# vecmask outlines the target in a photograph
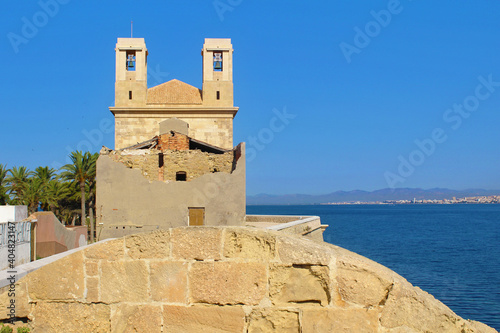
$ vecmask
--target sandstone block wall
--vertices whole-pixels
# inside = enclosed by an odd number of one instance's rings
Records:
[[[188,123],[189,125],[189,132],[188,136],[201,141],[206,142],[212,145],[226,149],[233,149],[233,116],[223,117],[211,117],[207,116],[199,117],[184,117],[181,112],[175,114],[159,116],[154,114],[115,114],[115,149],[118,150],[150,139],[159,134],[159,123],[170,118],[175,117]]]
[[[290,234],[299,235],[310,238],[317,241],[323,241],[323,233],[328,225],[322,225],[320,217],[316,216],[304,216],[264,215],[246,215],[245,220],[245,225],[260,228],[266,228],[264,229],[279,231],[283,233]]]
[[[281,233],[242,227],[184,227],[144,234],[132,235],[93,246],[68,256],[31,273],[17,283],[18,317],[28,317],[35,332],[232,332],[245,333],[268,332],[393,332],[497,332],[483,324],[462,319],[440,302],[388,269],[370,260],[335,246]],[[4,310],[9,298],[4,291],[0,296],[0,305]]]
[[[182,151],[176,151],[171,150],[163,152],[164,166],[164,179],[167,180],[175,181],[177,171],[186,171],[188,181],[195,179],[205,174],[220,172],[224,172],[230,174],[232,170],[234,155],[233,151],[230,151],[223,154],[215,154],[203,152],[198,150]]]
[[[125,152],[116,151],[110,152],[108,156],[114,161],[122,163],[126,167],[130,169],[136,169],[140,171],[144,178],[148,179],[150,181],[158,180],[159,166],[159,156],[158,158],[159,151],[155,150],[147,150],[137,150],[132,152],[124,151]]]
[[[186,172],[187,176],[187,182],[206,174],[217,172],[231,173],[233,164],[234,156],[233,151],[229,151],[223,154],[216,154],[204,152],[197,150],[168,150],[162,152],[153,148],[152,150],[140,150],[134,151],[129,154],[128,152],[114,151],[109,154],[113,161],[120,162],[128,168],[140,170],[142,175],[150,181],[159,180],[159,159],[163,157],[163,181],[176,181],[176,173],[180,171]]]

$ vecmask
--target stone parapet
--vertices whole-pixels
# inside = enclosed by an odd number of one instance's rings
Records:
[[[260,228],[271,230],[280,231],[284,233],[304,236],[319,241],[323,241],[323,232],[329,225],[322,225],[321,220],[319,216],[299,216],[277,215],[246,215],[245,220],[245,225]]]
[[[18,310],[17,316],[27,318],[34,332],[236,332],[240,333],[273,332],[497,332],[483,324],[462,319],[435,298],[411,284],[394,272],[368,259],[336,246],[278,232],[245,227],[181,227],[145,234],[133,235],[90,246],[49,264],[31,273],[16,283]],[[9,301],[6,289],[0,296],[0,307],[5,308]],[[7,319],[3,312],[0,319]]]

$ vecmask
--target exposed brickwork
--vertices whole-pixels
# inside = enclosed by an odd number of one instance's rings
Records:
[[[164,181],[164,168],[162,165],[160,168],[159,166],[158,175],[158,180],[160,181]]]
[[[187,135],[182,134],[175,132],[171,132],[169,133],[163,134],[158,137],[158,149],[161,150],[189,150],[189,139]]]

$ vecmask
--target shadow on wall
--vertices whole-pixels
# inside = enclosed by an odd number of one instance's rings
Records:
[[[66,227],[62,224],[52,212],[37,212],[32,215],[37,219],[36,234],[36,253],[37,257],[46,257],[82,246],[87,245],[87,235],[88,231],[86,226]]]

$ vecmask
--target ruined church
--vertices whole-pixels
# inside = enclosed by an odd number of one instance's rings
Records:
[[[118,38],[115,50],[116,56],[115,106],[109,107],[115,118],[115,150],[103,147],[97,163],[97,192],[96,196],[97,224],[96,232],[99,239],[174,227],[194,225],[243,225],[245,218],[245,143],[233,147],[233,120],[239,110],[233,103],[233,51],[230,39],[206,39],[201,52],[203,67],[202,89],[174,79],[150,88],[147,83],[147,63],[148,51],[143,38]]]

